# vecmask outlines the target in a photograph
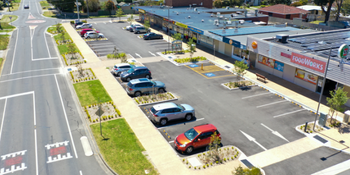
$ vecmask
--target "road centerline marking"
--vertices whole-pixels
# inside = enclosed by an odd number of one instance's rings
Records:
[[[287,102],[287,100],[281,100],[283,101],[279,101],[266,104],[258,106],[255,107],[258,108],[259,108],[271,105],[278,103]]]
[[[282,116],[291,114],[305,110],[307,109],[299,109],[301,110],[297,110],[295,111],[289,112],[282,114],[274,116],[273,118],[281,117]]]
[[[269,92],[266,93],[258,94],[244,97],[241,99],[245,99],[254,97],[263,95],[272,94]]]

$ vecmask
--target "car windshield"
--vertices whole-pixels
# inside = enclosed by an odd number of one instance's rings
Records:
[[[184,134],[188,140],[189,139],[191,142],[198,134],[198,132],[193,128],[191,128],[191,129],[185,132]]]
[[[127,86],[130,87],[132,87],[132,83],[130,82],[128,82]]]
[[[135,70],[132,68],[130,69],[126,72],[131,73]]]
[[[153,114],[156,114],[158,111],[153,108],[155,107],[153,107],[150,109]]]
[[[184,110],[185,108],[181,105],[177,105],[180,109]]]

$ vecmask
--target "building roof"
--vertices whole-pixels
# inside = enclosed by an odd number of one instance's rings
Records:
[[[261,13],[261,11],[274,13],[283,14],[304,14],[309,13],[309,11],[294,7],[285,5],[283,4],[278,4],[276,5],[275,5],[258,9]]]
[[[322,10],[320,6],[308,5],[304,5],[302,6],[298,6],[297,8],[309,11],[312,10]]]

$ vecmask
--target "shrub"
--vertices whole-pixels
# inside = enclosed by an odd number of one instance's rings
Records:
[[[226,162],[226,158],[224,158],[225,163]]]
[[[188,167],[191,168],[191,166]]]
[[[262,8],[263,8],[266,6],[264,5],[259,6]]]
[[[115,110],[119,116],[121,116],[121,112],[117,109],[115,109]]]
[[[187,164],[190,162],[186,161],[186,165]]]
[[[208,167],[209,167],[209,164],[205,165]]]
[[[216,161],[216,164],[220,163],[218,162],[220,161]]]
[[[87,20],[83,20],[80,22],[87,23]]]
[[[195,170],[198,168],[194,167]]]
[[[207,168],[205,167],[207,166],[203,165],[203,169]]]
[[[212,166],[213,164],[211,161],[210,165]]]
[[[75,22],[74,21],[70,21],[70,24],[74,24]]]

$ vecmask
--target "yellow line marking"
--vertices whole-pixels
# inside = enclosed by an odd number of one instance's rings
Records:
[[[208,78],[206,79],[211,79],[225,77],[230,77],[231,76],[232,77],[234,75],[225,75],[221,76],[217,76]]]

